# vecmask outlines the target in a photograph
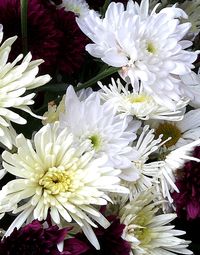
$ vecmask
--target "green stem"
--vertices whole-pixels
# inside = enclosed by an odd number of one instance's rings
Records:
[[[113,67],[109,67],[109,68],[103,71],[88,81],[84,83],[77,87],[75,87],[75,90],[78,91],[82,89],[84,89],[90,87],[95,84],[99,81],[115,73],[119,70],[119,68]]]
[[[114,67],[110,67],[108,68],[86,82],[77,87],[74,87],[75,90],[78,91],[82,89],[90,87],[97,83],[99,81],[115,73],[120,69],[115,67]],[[35,92],[42,91],[46,91],[59,93],[60,92],[65,92],[68,86],[68,84],[64,83],[52,83],[35,89]]]
[[[28,0],[20,0],[21,12],[21,25],[22,41],[22,46],[24,55],[27,54],[28,50],[27,37],[27,14],[28,4]]]

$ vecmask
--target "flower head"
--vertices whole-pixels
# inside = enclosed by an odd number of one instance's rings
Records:
[[[4,237],[0,243],[0,253],[6,255],[20,255],[18,254],[25,255],[29,254],[36,255],[44,255],[49,254],[56,255],[60,255],[60,251],[58,250],[57,245],[65,238],[67,233],[67,229],[63,229],[59,230],[58,226],[54,226],[44,227],[40,221],[34,220],[34,221],[18,230],[15,228],[9,237]]]
[[[194,219],[198,217],[200,217],[200,167],[200,163],[198,162],[193,161],[189,161],[185,163],[183,167],[178,169],[177,171],[176,178],[176,186],[178,187],[179,191],[180,192],[174,192],[172,195],[176,208],[176,210],[179,216],[183,215],[185,217],[186,215],[188,219]],[[200,147],[196,147],[194,150],[193,155],[196,158],[200,159]]]
[[[143,0],[140,6],[132,1],[129,1],[125,10],[123,3],[111,3],[106,12],[104,18],[100,18],[92,9],[87,16],[83,18],[77,18],[77,22],[81,30],[94,42],[86,45],[86,50],[93,56],[99,58],[108,65],[121,68],[120,74],[122,78],[132,83],[132,86],[138,91],[141,82],[145,90],[154,97],[156,101],[164,103],[174,109],[173,100],[178,101],[183,95],[181,88],[182,84],[177,76],[189,73],[194,66],[191,64],[197,59],[197,52],[185,51],[193,43],[183,39],[190,27],[190,23],[180,24],[179,17],[188,18],[184,11],[174,6],[162,9],[163,10],[157,13],[153,10],[149,15],[149,0]]]
[[[130,202],[123,206],[119,213],[121,223],[126,226],[124,230],[123,237],[126,240],[131,243],[132,254],[140,255],[145,254],[156,255],[160,254],[164,255],[173,254],[194,254],[186,248],[189,242],[179,238],[177,236],[183,235],[185,232],[183,231],[175,230],[173,225],[167,225],[177,216],[174,214],[162,214],[159,212],[159,208],[156,203],[153,202],[154,196],[148,191],[142,193]]]
[[[127,117],[123,118],[115,112],[116,111],[110,103],[101,104],[99,93],[95,92],[91,94],[84,100],[80,100],[77,95],[76,95],[72,86],[67,89],[66,98],[65,112],[61,114],[60,121],[61,128],[68,127],[78,141],[84,141],[85,139],[89,139],[91,143],[91,146],[95,151],[96,158],[100,155],[107,155],[109,160],[107,163],[118,168],[124,168],[130,165],[130,160],[135,157],[134,152],[130,145],[130,144],[136,137],[135,131],[136,132],[140,124],[138,121],[132,121],[132,118]]]
[[[0,73],[0,84],[1,82],[0,91],[0,142],[11,150],[16,134],[12,127],[10,121],[21,125],[26,123],[26,120],[17,113],[15,113],[14,109],[21,110],[27,112],[33,116],[36,117],[28,106],[34,103],[33,99],[36,93],[24,94],[29,90],[36,88],[45,84],[50,80],[50,76],[46,75],[37,77],[36,76],[39,70],[38,66],[44,61],[40,60],[31,61],[32,57],[30,53],[23,58],[22,54],[17,57],[12,63],[8,62],[9,54],[11,50],[12,45],[16,39],[16,37],[11,37],[5,41],[0,47],[0,60],[1,64]],[[3,36],[3,32],[0,32],[0,41],[2,41]]]
[[[62,0],[61,6],[60,4],[59,7],[60,8],[64,7],[66,11],[71,11],[77,15],[79,16],[83,16],[87,15],[87,14],[89,11],[89,7],[86,1],[84,0]]]
[[[22,135],[17,136],[16,141],[17,153],[12,153],[5,151],[2,155],[4,161],[3,166],[7,171],[18,178],[11,181],[4,186],[0,192],[0,213],[11,211],[15,213],[21,212],[10,226],[6,233],[7,236],[12,232],[15,227],[19,228],[26,220],[31,218],[41,220],[45,220],[49,211],[53,222],[57,224],[61,224],[61,220],[68,222],[75,221],[82,229],[92,243],[98,248],[98,243],[90,225],[95,226],[94,220],[104,227],[108,227],[109,223],[93,205],[105,205],[109,199],[107,192],[129,192],[126,188],[120,186],[118,176],[121,170],[115,170],[110,167],[104,167],[107,158],[93,159],[94,151],[89,150],[91,144],[87,141],[75,147],[73,144],[73,136],[66,128],[60,131],[58,122],[52,125],[46,125],[35,134],[33,144]]]
[[[54,71],[59,48],[60,41],[62,34],[57,28],[55,22],[52,18],[51,13],[46,7],[41,0],[29,0],[27,16],[28,32],[27,38],[28,44],[28,50],[30,50],[32,54],[34,59],[42,58],[45,62],[42,66],[42,72],[46,72],[51,73]],[[6,38],[10,37],[14,35],[18,35],[18,37],[11,53],[11,57],[14,58],[21,53],[22,38],[21,35],[21,26],[20,5],[20,1],[16,0],[10,0],[6,1],[0,0],[0,23],[3,24],[5,37]]]
[[[160,119],[173,121],[177,121],[182,119],[185,111],[185,107],[188,103],[190,101],[186,98],[175,103],[175,109],[171,110],[166,105],[162,105],[158,104],[151,94],[149,94],[141,89],[139,92],[134,91],[130,91],[131,89],[129,85],[123,86],[119,79],[115,82],[112,78],[112,84],[109,84],[109,87],[105,86],[100,82],[98,83],[102,90],[101,95],[102,99],[106,101],[110,101],[116,108],[118,112],[127,115],[131,115],[135,116],[140,119],[144,120],[153,119]]]
[[[157,137],[161,134],[163,134],[163,138],[161,139],[165,140],[170,137],[172,138],[169,141],[165,143],[165,146],[171,150],[174,148],[178,148],[191,142],[195,141],[200,138],[200,112],[199,108],[194,110],[188,111],[184,116],[182,120],[174,122],[164,121],[159,121],[156,123],[152,122],[152,126],[155,130],[155,133]]]

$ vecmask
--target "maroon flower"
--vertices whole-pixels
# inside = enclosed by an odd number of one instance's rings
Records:
[[[62,31],[63,35],[60,45],[59,50],[58,60],[57,64],[61,73],[67,75],[71,75],[77,71],[78,71],[82,64],[84,63],[86,51],[85,52],[85,47],[89,40],[82,32],[79,28],[77,24],[75,19],[76,17],[74,13],[69,11],[68,13],[63,7],[62,9],[57,9],[57,10],[54,17],[56,22],[56,24],[59,30]]]
[[[16,227],[9,237],[4,237],[0,244],[0,254],[5,255],[44,255],[48,254],[55,255],[59,255],[61,254],[57,247],[57,244],[64,240],[68,230],[67,228],[59,230],[58,226],[52,226],[45,228],[43,226],[39,221],[35,220],[33,222],[17,230]],[[63,255],[67,255],[64,252]]]
[[[176,184],[180,192],[181,193],[174,192],[172,195],[173,198],[176,206],[177,215],[187,217],[187,219],[194,219],[198,217],[200,217],[200,163],[194,161],[190,161],[186,163],[185,164],[183,168],[178,170],[177,173],[177,177]],[[193,156],[200,159],[200,147],[196,147],[193,153]]]
[[[41,66],[42,72],[51,74],[52,75],[58,72],[60,72],[65,75],[70,75],[76,72],[80,68],[84,61],[85,55],[85,45],[87,44],[88,40],[84,34],[80,30],[75,20],[75,15],[71,12],[64,11],[64,9],[58,10],[54,4],[47,0],[29,0],[28,2],[27,33],[28,31],[27,37],[28,49],[32,54],[34,59],[38,59],[42,58],[45,62]],[[0,24],[3,24],[4,36],[5,39],[12,36],[17,35],[18,38],[14,45],[11,54],[12,58],[14,58],[22,52],[21,20],[20,13],[20,0],[0,0]]]
[[[125,226],[124,224],[120,224],[120,220],[115,217],[111,216],[107,218],[111,223],[111,225],[106,229],[100,227],[96,229],[94,229],[94,231],[100,244],[100,250],[97,250],[89,243],[84,234],[80,234],[80,233],[76,236],[79,240],[84,241],[89,246],[88,250],[82,255],[129,255],[130,253],[131,248],[130,244],[121,237]]]
[[[41,0],[28,0],[28,18],[27,16],[28,31],[27,37],[28,43],[28,50],[33,54],[33,59],[37,59],[41,58],[45,60],[45,62],[41,67],[43,72],[47,72],[52,73],[55,69],[56,61],[59,50],[60,42],[62,34],[57,28],[55,22],[52,18],[51,13],[43,4]],[[4,38],[7,38],[16,35],[19,37],[13,46],[12,54],[14,58],[22,52],[22,44],[20,18],[20,0],[0,0],[0,23],[3,24]]]
[[[105,0],[86,0],[86,1],[91,9],[93,9],[99,11],[102,6],[103,8],[103,6],[105,2]],[[129,0],[115,0],[111,2],[121,2],[126,5],[128,1]]]

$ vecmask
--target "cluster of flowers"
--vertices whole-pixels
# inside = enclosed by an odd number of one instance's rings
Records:
[[[148,255],[194,254],[188,247],[190,242],[178,237],[186,233],[174,228],[172,221],[179,215],[184,215],[189,219],[200,217],[200,76],[193,71],[199,52],[191,48],[199,30],[199,23],[194,12],[199,10],[200,6],[195,0],[191,15],[195,21],[188,22],[186,12],[179,6],[157,1],[142,0],[140,4],[132,0],[126,1],[106,1],[101,10],[105,11],[104,15],[100,15],[99,6],[92,6],[92,1],[77,0],[49,1],[30,0],[27,19],[39,22],[45,17],[44,23],[49,30],[48,42],[42,37],[39,51],[45,54],[44,47],[51,47],[51,54],[46,54],[46,66],[69,74],[67,67],[74,68],[80,65],[79,59],[73,59],[73,54],[79,56],[80,50],[85,55],[84,46],[89,54],[103,62],[103,74],[113,73],[110,84],[99,81],[95,91],[79,83],[76,87],[66,84],[66,93],[58,98],[61,103],[50,102],[43,117],[36,115],[30,107],[37,91],[51,80],[49,75],[38,75],[41,60],[32,60],[32,50],[24,58],[22,54],[16,57],[10,52],[16,36],[6,39],[0,46],[0,140],[2,149],[0,177],[1,181],[0,200],[0,215],[2,223],[9,215],[15,218],[7,229],[1,229],[0,254],[19,255],[43,255],[47,254],[60,255],[108,255]],[[14,123],[22,125],[26,124],[24,112],[41,119],[41,127],[38,131],[32,130],[32,139],[27,139],[23,133],[17,134]],[[69,48],[73,50],[72,56],[68,56],[64,48],[68,40],[64,31],[72,19],[75,28],[74,32],[82,36],[70,38]],[[17,16],[20,9],[19,1],[7,0],[5,5],[14,4]],[[30,39],[34,57],[37,58],[35,42]],[[184,1],[182,8],[190,10],[188,1]],[[33,8],[38,10],[38,19],[33,18]],[[3,27],[1,27],[0,40],[3,41]],[[71,58],[72,67],[69,63],[61,64]],[[0,13],[3,9],[3,1],[0,1]],[[59,52],[61,43],[64,54]]]

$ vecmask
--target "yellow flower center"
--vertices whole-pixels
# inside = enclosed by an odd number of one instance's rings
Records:
[[[148,227],[148,223],[151,222],[151,218],[150,215],[143,213],[145,212],[140,212],[135,220],[134,225],[135,223],[134,236],[140,241],[140,245],[146,245],[150,243],[152,239],[152,234],[153,234],[149,228]]]
[[[155,131],[156,137],[159,137],[160,134],[163,134],[163,138],[162,139],[163,141],[170,137],[172,138],[167,142],[165,144],[166,147],[168,148],[176,144],[181,137],[181,132],[176,125],[175,125],[171,123],[165,122],[166,123],[161,123]]]
[[[89,137],[89,138],[91,141],[93,148],[97,151],[101,148],[102,142],[101,136],[99,134],[95,134]]]
[[[151,98],[150,97],[144,94],[139,94],[141,95],[130,95],[127,97],[129,102],[133,104],[136,103],[142,103],[147,101]]]
[[[157,50],[156,49],[153,43],[151,42],[147,42],[146,48],[149,53],[155,54]]]
[[[72,173],[70,174],[66,171],[65,170],[54,167],[50,168],[48,170],[39,181],[39,184],[46,190],[51,194],[54,195],[58,194],[62,192],[71,191],[70,186],[71,188],[72,174]]]

